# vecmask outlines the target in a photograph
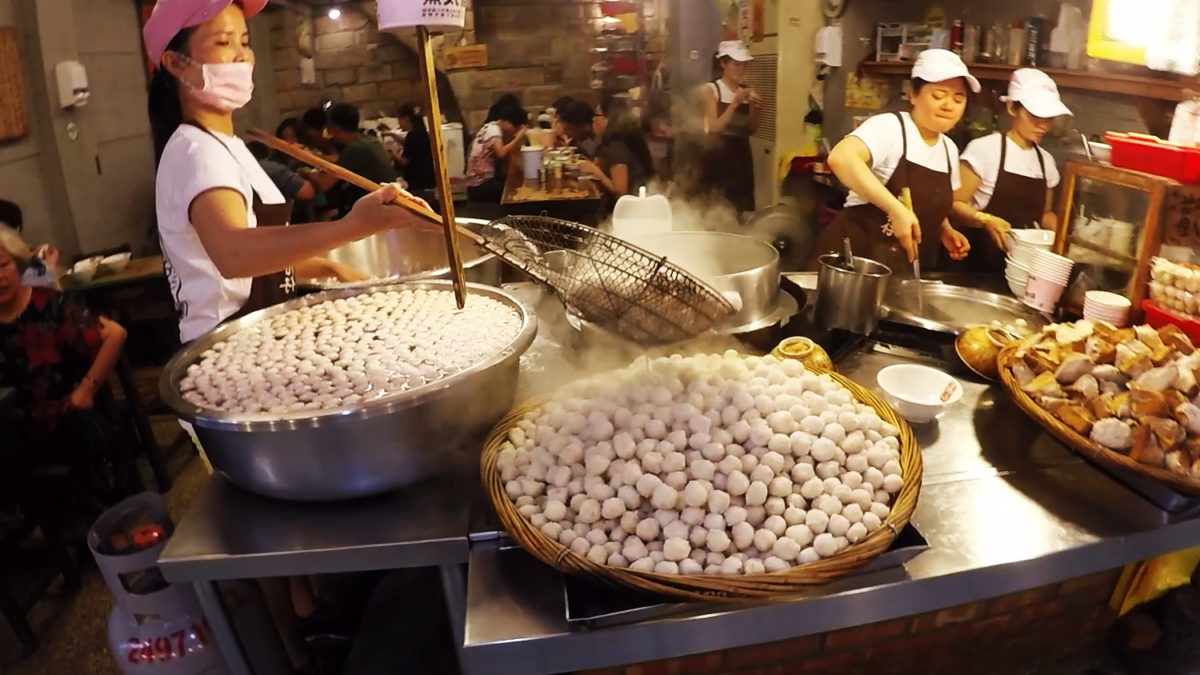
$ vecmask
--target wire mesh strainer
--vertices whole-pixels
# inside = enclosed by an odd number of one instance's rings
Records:
[[[542,216],[507,216],[491,223],[481,233],[489,248],[554,290],[569,311],[587,322],[641,344],[666,344],[691,338],[708,331],[736,312],[732,304],[706,283],[662,257],[656,256],[623,240],[580,224]]]

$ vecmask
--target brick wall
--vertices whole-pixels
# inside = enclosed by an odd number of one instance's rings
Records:
[[[776,675],[832,673],[839,675],[877,675],[881,673],[920,673],[924,675],[986,675],[1010,673],[1040,657],[1053,655],[1106,631],[1116,616],[1106,606],[1121,571],[1113,570],[1016,593],[927,613],[828,633],[674,659],[589,671],[579,675]]]
[[[589,85],[594,31],[587,19],[595,9],[588,0],[472,0],[464,32],[447,36],[445,44],[486,43],[490,60],[487,68],[446,72],[468,129],[478,128],[492,102],[503,93],[515,92],[530,110],[541,109],[563,95],[591,95]],[[280,117],[295,116],[327,99],[358,104],[365,115],[394,114],[400,104],[422,99],[417,58],[413,47],[391,33],[379,31],[374,21],[375,9],[373,2],[341,3],[342,17],[331,21],[319,7],[311,18],[317,82],[306,85],[300,82],[301,53],[297,41],[297,24],[307,19],[291,9],[272,10],[265,15],[271,23],[271,48]]]

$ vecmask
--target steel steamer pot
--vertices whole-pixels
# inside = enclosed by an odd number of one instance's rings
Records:
[[[466,370],[428,384],[371,401],[335,409],[274,414],[236,414],[200,408],[181,398],[178,383],[205,350],[253,324],[293,309],[335,299],[388,290],[451,290],[451,282],[435,280],[323,291],[255,312],[206,334],[176,354],[165,367],[159,383],[160,397],[179,417],[190,422],[213,468],[232,482],[254,493],[295,501],[328,501],[376,494],[414,482],[429,475],[471,464],[473,442],[513,405],[521,354],[530,346],[538,330],[533,311],[507,292],[488,286],[469,284],[470,293],[492,298],[514,309],[521,318],[518,334],[503,349]]]

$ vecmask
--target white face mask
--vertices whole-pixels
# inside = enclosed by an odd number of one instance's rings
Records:
[[[232,112],[242,108],[251,100],[253,89],[253,64],[248,62],[232,63],[206,63],[198,64],[182,54],[181,56],[193,65],[200,65],[202,77],[202,86],[198,88],[190,84],[184,79],[180,80],[190,96],[200,103],[227,112]]]

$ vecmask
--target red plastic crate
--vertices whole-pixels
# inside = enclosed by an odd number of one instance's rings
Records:
[[[1194,344],[1200,344],[1200,322],[1193,318],[1179,315],[1162,307],[1152,300],[1146,299],[1142,303],[1146,323],[1156,329],[1164,325],[1173,324],[1182,330]]]
[[[1185,183],[1200,183],[1200,148],[1186,147],[1173,144],[1153,136],[1112,132],[1108,132],[1105,139],[1111,146],[1111,163],[1115,166],[1144,172],[1166,177]]]

